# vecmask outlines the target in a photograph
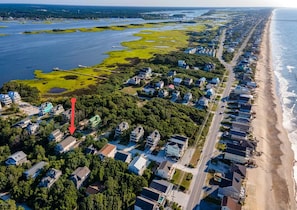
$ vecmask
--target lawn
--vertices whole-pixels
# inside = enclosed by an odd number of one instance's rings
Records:
[[[138,92],[137,91],[142,89],[142,87],[138,87],[128,86],[130,87],[126,87],[121,90],[122,92],[130,95],[134,95]]]
[[[178,169],[176,169],[173,177],[172,182],[177,185],[180,185],[180,189],[183,190],[188,190],[190,186],[192,178],[192,174],[190,173],[185,172]]]

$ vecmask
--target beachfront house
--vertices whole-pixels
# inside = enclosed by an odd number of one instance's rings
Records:
[[[169,161],[163,161],[159,166],[157,170],[156,171],[156,175],[164,179],[171,180],[175,172],[175,167],[173,167],[173,163]]]
[[[129,171],[137,175],[142,175],[144,171],[147,167],[149,163],[148,159],[141,155],[136,157],[131,161],[131,162],[128,167]]]
[[[40,187],[44,187],[49,188],[59,179],[62,174],[62,171],[52,168],[51,169],[47,171],[46,176],[42,178],[42,179],[38,185]]]
[[[237,203],[239,202],[236,202],[233,198],[226,196],[224,196],[221,203],[221,210],[240,210],[242,209],[240,204]]]
[[[244,191],[242,187],[242,180],[241,175],[235,172],[233,173],[228,173],[224,176],[219,184],[218,197],[222,198],[225,196],[231,197],[237,201],[239,201],[242,196],[243,198],[244,192]]]
[[[48,113],[50,113],[53,108],[53,106],[51,102],[46,102],[42,104],[41,104],[39,108],[39,115],[42,116]]]
[[[133,142],[138,142],[143,138],[144,134],[144,130],[142,126],[140,125],[139,125],[131,132],[130,137],[130,141]]]
[[[124,121],[122,122],[116,127],[115,132],[114,138],[118,138],[122,136],[124,131],[129,129],[129,124],[126,122]]]
[[[79,167],[71,174],[70,179],[71,180],[73,181],[77,189],[79,189],[83,184],[89,176],[91,171],[90,170],[88,167],[84,166],[85,167]]]
[[[224,158],[228,160],[232,161],[236,163],[244,164],[248,162],[250,154],[250,149],[249,149],[246,147],[238,145],[234,145],[234,144],[227,143],[226,145],[226,149],[224,152]]]
[[[101,160],[103,160],[105,158],[114,158],[114,157],[116,153],[116,146],[108,143],[108,144],[105,145],[98,153]]]
[[[47,163],[43,161],[39,162],[34,165],[23,173],[26,178],[26,179],[33,178],[33,179],[36,178],[45,166],[46,164],[47,166]]]
[[[68,137],[63,140],[63,141],[56,145],[55,150],[57,152],[61,154],[61,153],[65,153],[71,150],[77,142],[76,138],[72,137],[73,136],[68,136]]]
[[[6,165],[20,165],[25,162],[27,162],[27,156],[23,151],[19,151],[17,152],[16,152],[10,156],[8,158],[5,162]]]
[[[17,104],[21,102],[21,97],[19,93],[14,91],[9,91],[8,94],[11,99],[13,103]]]

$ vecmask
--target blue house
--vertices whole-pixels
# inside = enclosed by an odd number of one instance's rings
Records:
[[[178,86],[182,83],[183,79],[181,78],[174,78],[173,82],[175,86]]]
[[[205,95],[207,96],[205,97],[211,98],[214,94],[214,90],[211,88],[207,90]]]

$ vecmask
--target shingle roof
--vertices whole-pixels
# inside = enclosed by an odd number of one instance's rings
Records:
[[[99,155],[100,154],[104,156],[108,156],[115,148],[116,150],[116,146],[111,144],[107,144],[99,151]]]
[[[150,188],[152,188],[164,193],[167,193],[168,188],[172,188],[173,185],[171,185],[173,184],[169,182],[164,180],[156,180],[156,179],[152,181],[150,185]]]

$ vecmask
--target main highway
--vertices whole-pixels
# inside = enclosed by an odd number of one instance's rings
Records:
[[[217,110],[215,111],[213,119],[201,154],[200,159],[197,165],[198,174],[194,180],[194,186],[190,196],[188,204],[186,210],[194,209],[199,210],[199,206],[203,193],[203,187],[206,181],[207,173],[207,163],[214,155],[215,150],[215,146],[219,132],[220,125],[223,118],[223,114],[225,110],[224,102],[220,100],[217,105]],[[220,40],[219,48],[217,52],[217,57],[227,70],[229,74],[226,82],[226,86],[222,94],[221,93],[221,98],[227,97],[231,91],[232,85],[235,80],[235,75],[233,69],[237,63],[239,58],[246,46],[258,23],[251,29],[251,30],[240,47],[235,54],[232,61],[230,63],[226,63],[222,58],[223,48],[223,44],[225,39],[226,29],[223,30]]]

